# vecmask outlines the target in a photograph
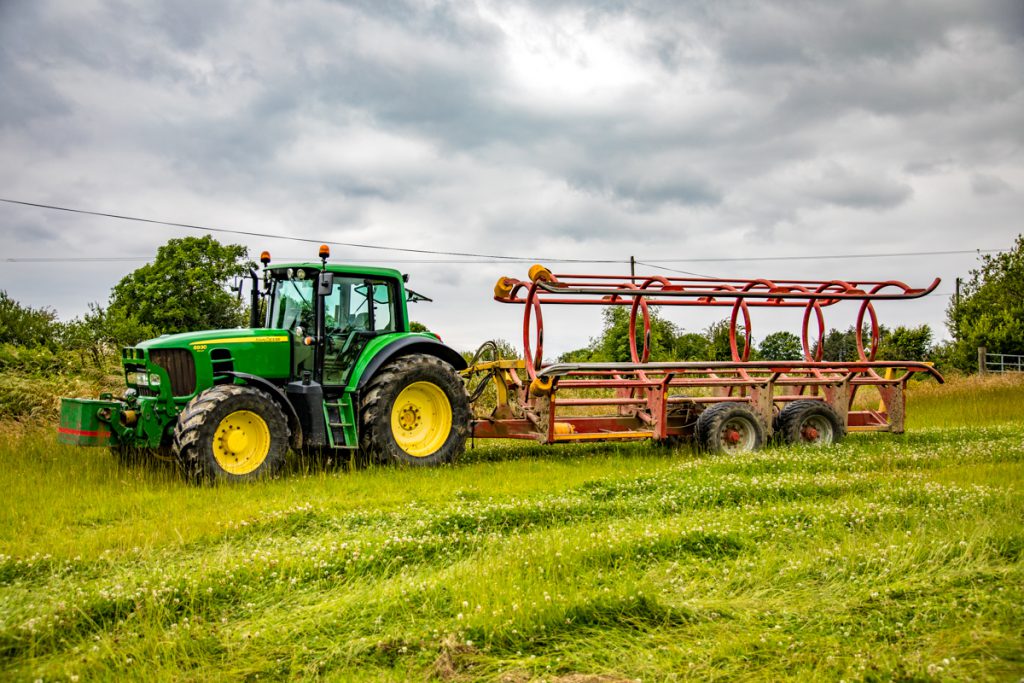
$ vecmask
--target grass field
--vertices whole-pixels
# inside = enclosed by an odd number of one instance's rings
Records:
[[[196,488],[181,483],[170,466],[121,467],[104,451],[59,447],[50,433],[8,428],[0,455],[0,678],[19,680],[193,680],[315,678],[338,680],[652,681],[693,679],[794,680],[1021,680],[1024,668],[1024,381],[1004,379],[912,387],[907,435],[857,435],[828,450],[775,448],[727,461],[646,445],[552,447],[478,444],[458,465],[432,470],[309,468],[297,465],[282,479],[246,486]]]

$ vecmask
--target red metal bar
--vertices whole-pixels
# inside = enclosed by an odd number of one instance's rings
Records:
[[[504,303],[526,303],[519,291],[536,287],[543,302],[586,305],[632,305],[631,299],[638,296],[649,297],[649,303],[661,305],[733,306],[736,299],[746,299],[753,306],[788,307],[804,307],[808,300],[818,301],[822,305],[832,305],[843,300],[900,300],[920,297],[932,292],[941,281],[937,278],[926,288],[913,288],[899,281],[840,281],[723,279],[666,277],[658,276],[645,278],[639,288],[633,282],[639,278],[574,274],[555,274],[552,280],[534,282],[503,278],[512,287],[507,296],[495,295],[495,299]],[[894,293],[882,293],[884,288],[896,288]]]

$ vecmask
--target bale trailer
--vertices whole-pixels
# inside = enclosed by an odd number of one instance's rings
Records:
[[[493,382],[497,399],[491,415],[473,420],[472,437],[530,439],[546,443],[650,439],[662,442],[692,440],[702,451],[726,453],[757,449],[770,440],[824,445],[837,442],[849,431],[903,433],[906,385],[912,374],[923,373],[943,382],[943,378],[929,363],[875,360],[881,335],[874,302],[913,299],[934,292],[938,279],[922,290],[898,281],[724,279],[635,275],[556,274],[536,264],[525,280],[501,277],[493,288],[496,302],[523,306],[523,359],[492,359],[472,364],[462,375]],[[611,363],[543,363],[544,310],[550,306],[628,306],[630,362]],[[731,361],[650,362],[651,311],[654,306],[706,306],[728,308]],[[801,334],[802,361],[750,360],[753,308],[800,309],[804,313]],[[856,322],[856,362],[823,361],[826,310],[849,301],[858,307]],[[856,403],[858,393],[870,386],[881,398],[876,410]]]

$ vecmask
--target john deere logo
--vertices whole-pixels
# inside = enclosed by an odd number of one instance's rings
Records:
[[[199,352],[205,351],[209,345],[218,345],[244,343],[279,343],[288,341],[288,336],[284,335],[270,336],[248,337],[224,338],[191,342],[190,345],[194,351]]]

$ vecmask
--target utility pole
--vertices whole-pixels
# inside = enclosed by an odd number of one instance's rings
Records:
[[[630,265],[631,279],[635,279],[635,257],[631,255],[630,258]]]
[[[957,277],[955,281],[954,317],[954,328],[953,330],[955,339],[959,342],[959,322],[958,315],[960,304],[960,296],[962,277]]]

